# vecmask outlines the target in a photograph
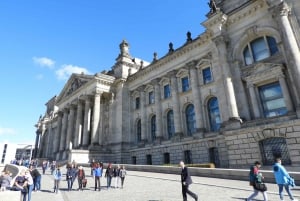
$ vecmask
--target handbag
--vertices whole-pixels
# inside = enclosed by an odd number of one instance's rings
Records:
[[[262,192],[267,191],[267,187],[265,183],[257,182],[254,183],[254,188],[257,190]]]

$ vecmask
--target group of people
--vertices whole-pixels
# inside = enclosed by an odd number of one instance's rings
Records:
[[[113,168],[111,163],[109,163],[104,173],[104,169],[103,164],[99,162],[94,162],[91,166],[91,176],[93,177],[94,183],[94,187],[95,191],[100,191],[101,189],[101,179],[103,174],[107,181],[107,189],[111,188],[112,186],[112,181],[114,181],[114,183],[113,187],[116,188],[123,188],[126,174],[125,166],[122,166],[118,165],[114,167]],[[78,191],[83,191],[84,187],[86,187],[87,183],[86,174],[82,166],[77,166],[76,163],[69,163],[71,164],[67,164],[66,177],[67,184],[68,188],[67,187],[68,192],[73,190],[73,185],[76,179],[77,179],[78,183]],[[54,192],[57,193],[59,189],[60,182],[62,179],[62,174],[61,170],[59,166],[56,166],[56,168],[53,172],[54,182]]]
[[[123,188],[126,174],[126,170],[124,165],[122,166],[118,165],[114,167],[113,168],[111,163],[109,163],[106,169],[104,176],[107,180],[107,189],[108,189],[112,187],[112,182],[114,179],[114,188]],[[95,191],[99,191],[101,190],[100,179],[102,177],[103,173],[103,164],[101,163],[94,163],[91,168],[92,168],[91,172],[95,182]]]
[[[31,166],[27,170],[23,169],[15,179],[14,184],[14,186],[12,190],[20,191],[21,193],[21,200],[24,201],[31,201],[31,195],[32,191],[40,191],[41,185],[41,175],[37,169],[35,167]]]
[[[293,193],[292,195],[291,187],[294,187],[295,185],[294,179],[290,176],[282,164],[281,158],[276,158],[275,163],[272,168],[277,186],[278,184],[279,190],[279,196],[281,201],[285,200],[284,199],[283,188],[286,191],[291,201],[298,201],[298,200],[294,198]],[[260,173],[261,163],[257,160],[252,167],[250,169],[249,177],[250,185],[253,186],[253,192],[249,197],[244,200],[247,201],[252,201],[261,191],[262,195],[263,193],[264,201],[268,201],[267,188],[266,184],[264,182],[264,178],[261,172]]]

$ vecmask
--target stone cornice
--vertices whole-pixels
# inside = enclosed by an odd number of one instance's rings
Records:
[[[267,4],[263,1],[256,1],[251,4],[245,9],[240,10],[238,13],[235,13],[229,16],[227,21],[227,25],[229,26],[236,23],[241,22],[239,21],[243,20],[254,13],[259,11],[260,9],[265,7],[266,5]]]
[[[128,77],[128,81],[130,82],[145,76],[150,73],[160,68],[184,55],[205,44],[210,42],[211,34],[211,32],[207,31],[200,35],[199,37],[177,49],[173,52],[168,54],[160,59],[152,63],[148,66],[140,70],[134,74]]]

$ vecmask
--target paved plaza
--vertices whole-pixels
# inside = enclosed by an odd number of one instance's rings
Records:
[[[112,188],[107,191],[106,184],[106,180],[103,176],[101,180],[102,191],[94,191],[94,184],[92,176],[87,177],[88,181],[87,188],[83,191],[77,191],[77,179],[74,184],[73,191],[67,191],[67,182],[64,180],[61,181],[60,190],[58,194],[53,193],[53,179],[49,171],[44,175],[42,177],[42,188],[41,192],[33,192],[32,197],[32,201],[90,201],[94,200],[113,201],[182,201],[180,178],[179,171],[178,175],[154,173],[145,172],[127,171],[127,176],[125,180],[125,184],[123,189],[116,189]],[[198,177],[193,176],[192,178],[194,182],[190,187],[191,190],[197,193],[201,201],[242,201],[250,194],[252,190],[247,181],[242,181],[219,179],[214,178]],[[279,200],[277,193],[277,186],[273,184],[268,184],[269,194],[269,200],[274,201]],[[295,197],[300,198],[300,188],[298,187],[293,190]],[[86,167],[86,174],[89,175],[90,170]],[[263,200],[262,195],[260,195],[257,200]],[[190,197],[188,201],[193,201]],[[289,200],[287,196],[285,200]],[[65,173],[64,168],[62,173]]]

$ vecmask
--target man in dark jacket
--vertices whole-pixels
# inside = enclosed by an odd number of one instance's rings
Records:
[[[188,194],[196,200],[194,201],[198,201],[198,196],[196,194],[189,190],[189,185],[192,184],[192,180],[187,167],[185,165],[183,161],[179,161],[181,162],[179,164],[182,169],[181,173],[181,177],[182,189],[183,201],[187,201],[187,194]]]

